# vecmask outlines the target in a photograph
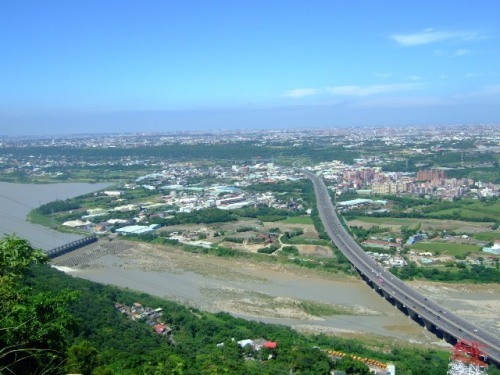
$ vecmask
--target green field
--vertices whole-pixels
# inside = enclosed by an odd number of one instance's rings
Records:
[[[366,216],[364,217],[356,217],[356,219],[364,222],[371,223],[383,226],[388,225],[392,226],[395,225],[401,226],[403,225],[407,226],[417,224],[422,221],[422,219],[416,218],[400,218],[378,217],[370,217]]]
[[[419,252],[431,252],[434,254],[438,251],[441,255],[460,256],[464,255],[464,254],[477,252],[481,250],[481,247],[476,245],[449,243],[422,242],[421,242],[420,242],[410,247],[410,249]]]
[[[465,220],[469,219],[486,218],[491,219],[492,222],[498,220],[500,214],[496,214],[483,210],[479,210],[460,208],[453,208],[444,210],[433,212],[427,215],[430,217],[437,217],[437,218],[441,217],[446,218],[458,212],[459,216]]]
[[[456,207],[432,212],[428,214],[429,216],[438,217],[442,216],[446,217],[455,213],[459,213],[460,217],[466,220],[469,218],[473,219],[478,218],[487,218],[492,220],[490,221],[498,221],[500,217],[500,202],[498,201],[491,203],[476,202],[470,203],[470,201],[464,201],[461,205],[459,201]]]
[[[35,210],[33,210],[29,212],[27,220],[33,223],[44,226],[50,228],[52,224],[50,216],[46,216],[39,213]]]
[[[473,237],[481,241],[489,241],[500,240],[500,231],[494,231],[490,232],[482,232],[474,234]]]
[[[361,223],[367,223],[362,227],[367,228],[374,225],[382,227],[387,227],[394,231],[399,230],[401,226],[413,227],[416,225],[421,224],[421,229],[425,231],[434,230],[442,230],[455,231],[463,233],[473,233],[477,232],[486,233],[491,226],[491,222],[476,222],[453,220],[445,219],[407,218],[373,217],[359,216],[354,219],[349,219],[349,225],[358,225]]]
[[[308,216],[297,216],[295,217],[289,217],[285,220],[283,220],[284,223],[295,224],[313,224],[312,219]]]

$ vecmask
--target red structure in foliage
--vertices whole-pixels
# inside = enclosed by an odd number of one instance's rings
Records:
[[[489,366],[483,361],[486,360],[486,356],[481,350],[481,344],[475,341],[459,340],[454,347],[454,352],[452,356],[452,361],[459,361],[468,365],[472,365],[483,368]]]

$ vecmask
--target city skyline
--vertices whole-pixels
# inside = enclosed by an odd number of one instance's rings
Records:
[[[457,1],[453,8],[428,1],[368,3],[352,5],[326,2],[264,2],[238,3],[219,1],[209,4],[188,1],[180,3],[153,1],[120,3],[120,7],[100,2],[71,3],[52,1],[47,3],[6,1],[0,5],[0,45],[4,53],[0,63],[0,134],[8,135],[151,131],[251,129],[301,127],[428,125],[485,123],[500,124],[500,75],[495,63],[500,56],[498,19],[500,4],[486,0],[477,2]]]

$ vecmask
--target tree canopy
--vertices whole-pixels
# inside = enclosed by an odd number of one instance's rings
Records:
[[[31,374],[51,373],[56,374],[62,371],[67,342],[66,337],[74,322],[72,315],[67,310],[68,303],[75,301],[78,293],[64,290],[57,293],[47,292],[34,293],[31,288],[25,285],[22,280],[26,275],[31,265],[45,263],[49,258],[40,250],[34,249],[27,241],[15,236],[4,236],[0,241],[0,373]]]

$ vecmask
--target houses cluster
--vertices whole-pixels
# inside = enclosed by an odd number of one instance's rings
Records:
[[[384,266],[388,268],[395,267],[403,267],[407,265],[407,263],[403,257],[399,255],[392,255],[384,253],[382,253],[367,251],[366,253]]]
[[[484,161],[478,161],[467,156],[482,153],[498,153],[498,127],[485,125],[432,128],[419,127],[334,129],[297,129],[202,132],[153,133],[55,136],[47,137],[13,137],[0,136],[0,150],[5,147],[10,152],[0,155],[0,170],[5,176],[39,178],[66,178],[77,170],[96,168],[106,170],[122,170],[129,167],[153,171],[134,182],[147,189],[159,187],[148,180],[168,178],[172,180],[169,184],[187,185],[190,178],[213,177],[224,179],[238,178],[242,184],[254,181],[277,181],[294,177],[299,173],[293,168],[275,166],[273,157],[262,159],[257,151],[251,158],[252,162],[244,165],[234,165],[228,168],[210,163],[211,167],[202,167],[203,162],[175,162],[180,157],[172,153],[164,155],[140,155],[136,152],[118,154],[113,158],[97,153],[90,155],[84,152],[50,153],[56,148],[98,150],[131,149],[177,145],[221,145],[238,143],[254,148],[266,148],[294,150],[315,145],[322,148],[339,147],[348,150],[362,150],[363,155],[349,165],[341,161],[319,164],[313,169],[321,172],[324,177],[338,183],[338,191],[354,189],[367,189],[379,194],[421,194],[441,197],[448,199],[465,194],[483,197],[499,195],[499,184],[485,184],[459,179],[446,179],[444,168],[436,172],[423,171],[420,175],[402,172],[408,169],[409,155],[436,155],[443,152],[462,152],[461,162],[452,166],[458,168],[478,167],[494,169],[495,163],[488,158]],[[381,172],[388,163],[401,163],[401,172]],[[17,152],[13,151],[40,147],[48,149],[42,153]],[[464,152],[463,146],[456,150],[455,145],[465,141],[472,145]],[[422,170],[428,166],[422,163]]]
[[[304,206],[300,200],[281,199],[278,194],[270,192],[250,192],[243,190],[246,186],[261,182],[274,182],[299,179],[304,177],[301,173],[287,167],[277,167],[272,163],[259,163],[251,165],[224,167],[220,166],[212,167],[204,167],[190,163],[174,163],[160,172],[153,173],[137,178],[134,183],[125,184],[114,190],[106,190],[95,194],[94,202],[99,202],[98,198],[102,198],[104,207],[92,207],[77,219],[65,221],[62,225],[75,229],[90,231],[99,234],[103,234],[112,230],[122,234],[141,234],[155,231],[158,226],[149,224],[149,220],[156,217],[164,219],[170,218],[177,213],[188,213],[194,211],[211,208],[226,210],[241,208],[250,205],[263,205],[279,209],[303,210]],[[126,199],[127,191],[142,189],[154,191],[155,198],[150,201],[135,202]],[[206,177],[215,177],[209,179],[210,183],[199,182],[194,184],[189,183],[193,178]],[[222,185],[213,179],[217,180],[232,181],[233,185]],[[107,220],[99,221],[106,215]]]
[[[264,348],[267,349],[272,350],[277,349],[277,343],[273,341],[268,341],[264,339],[260,338],[261,339],[246,339],[238,341],[237,344],[242,348],[244,348],[248,347],[254,350],[260,350]]]
[[[172,334],[172,330],[170,326],[166,324],[162,321],[163,312],[163,308],[154,308],[141,306],[143,305],[138,302],[134,302],[132,306],[129,306],[118,303],[115,303],[115,308],[122,313],[132,320],[142,321],[146,324],[152,327],[155,333],[160,335],[171,336]]]
[[[256,339],[245,339],[237,341],[237,345],[247,353],[245,359],[255,359],[252,352],[260,352],[264,349],[268,350],[268,357],[264,359],[269,360],[275,358],[276,352],[278,347],[277,342],[267,340],[262,338]],[[219,348],[224,347],[224,342],[219,343],[215,345]],[[235,338],[231,338],[231,341],[235,342],[236,340]]]
[[[312,169],[331,182],[338,194],[349,191],[356,191],[361,193],[376,194],[408,195],[432,197],[448,200],[463,197],[492,197],[500,195],[500,184],[486,183],[468,178],[446,178],[446,171],[442,169],[421,170],[416,173],[392,172],[383,172],[381,167],[370,167],[364,164],[365,160],[358,159],[357,165],[347,165],[339,161],[334,161],[330,163],[321,163]]]

